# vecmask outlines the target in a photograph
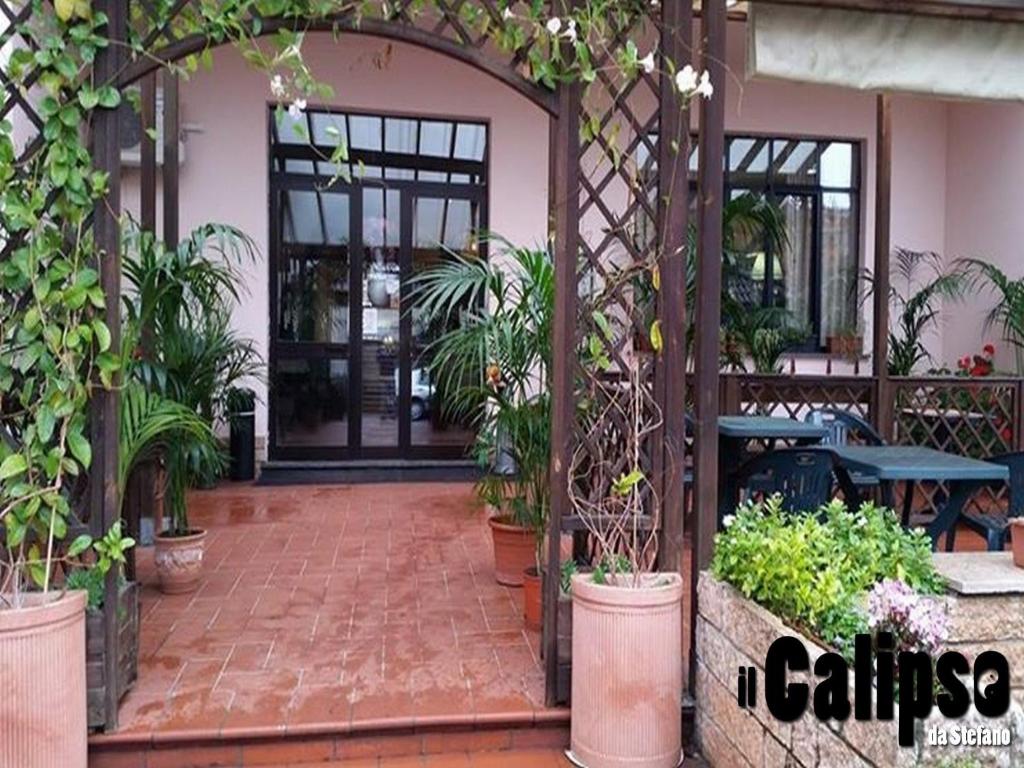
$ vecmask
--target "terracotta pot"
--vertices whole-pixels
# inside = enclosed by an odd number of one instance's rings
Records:
[[[502,515],[489,518],[488,522],[491,529],[494,548],[495,576],[499,584],[518,587],[523,585],[524,571],[535,564],[535,547],[536,543],[534,532],[530,529],[511,524],[509,515]]]
[[[523,608],[524,622],[527,629],[538,631],[542,628],[542,578],[536,566],[525,569],[523,576]]]
[[[203,530],[196,530],[185,536],[173,536],[163,533],[156,537],[155,563],[161,591],[167,594],[179,594],[192,592],[197,588],[202,571],[202,564],[207,533]]]
[[[1024,569],[1024,518],[1011,518],[1009,522],[1010,526],[1012,556],[1014,565]]]
[[[0,697],[0,766],[17,766],[21,768],[87,768],[87,740],[85,609],[88,595],[83,591],[73,591],[58,595],[29,594],[26,607],[17,609],[0,608],[0,678],[3,682],[3,693]]]
[[[639,587],[595,584],[589,574],[575,575],[572,584],[573,616],[571,688],[572,692],[571,746],[573,762],[589,768],[675,768],[681,761],[682,644],[681,639],[683,581],[678,573],[645,574]]]

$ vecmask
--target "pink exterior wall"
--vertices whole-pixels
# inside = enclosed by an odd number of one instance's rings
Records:
[[[1012,278],[1024,276],[1024,216],[1021,211],[1021,177],[1024,172],[1024,106],[1017,104],[956,103],[949,106],[947,169],[950,182],[947,188],[946,231],[947,254],[951,257],[981,258],[996,265]],[[972,297],[957,313],[957,321],[946,326],[943,342],[944,355],[949,360],[977,351],[984,339],[997,344],[997,367],[1015,371],[1014,355],[1001,340],[998,328],[982,334],[984,314],[994,304],[995,296],[986,292]]]
[[[490,228],[520,244],[542,243],[546,229],[548,128],[546,116],[520,95],[468,66],[413,46],[357,35],[309,34],[304,50],[315,74],[335,87],[334,107],[489,119],[491,126]],[[894,103],[893,244],[951,254],[990,255],[1013,267],[1014,247],[1024,233],[1024,219],[1007,210],[1014,200],[1012,167],[1024,167],[1024,132],[1014,130],[1022,114],[1020,107],[961,105],[899,96]],[[265,259],[250,271],[249,298],[237,312],[237,324],[266,351],[268,326],[266,105],[271,98],[265,76],[250,71],[233,50],[217,50],[213,73],[200,72],[182,87],[183,121],[189,128],[181,180],[182,231],[205,220],[217,220],[237,225],[254,237]],[[875,97],[838,88],[789,83],[744,81],[744,23],[731,21],[728,61],[731,75],[727,84],[727,131],[853,139],[863,142],[861,261],[870,266],[873,255]],[[937,363],[950,363],[980,340],[979,309],[957,308],[955,323],[945,323],[940,337],[929,340]],[[810,372],[825,369],[822,357],[799,358],[797,371]],[[137,211],[137,174],[129,172],[126,199]],[[987,120],[988,140],[978,140],[978,116]],[[256,430],[266,435],[266,410],[260,409]],[[870,339],[870,305],[864,313],[864,337]]]

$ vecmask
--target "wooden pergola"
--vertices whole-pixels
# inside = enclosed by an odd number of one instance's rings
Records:
[[[650,7],[660,34],[658,51],[679,66],[691,61],[697,70],[707,69],[717,87],[713,98],[699,101],[697,208],[697,301],[693,310],[697,329],[691,399],[687,397],[685,258],[689,217],[687,196],[666,194],[674,179],[687,179],[691,119],[669,74],[643,74],[620,90],[599,69],[595,82],[563,84],[551,93],[527,79],[522,50],[502,57],[461,20],[457,4],[438,4],[439,16],[422,25],[410,11],[411,0],[403,0],[390,20],[358,22],[350,13],[318,20],[307,26],[384,36],[432,49],[486,72],[542,107],[549,114],[551,227],[556,272],[551,477],[553,497],[550,525],[549,573],[559,572],[559,533],[582,530],[569,505],[569,460],[577,444],[575,399],[580,347],[588,329],[578,305],[581,272],[601,269],[612,252],[632,259],[635,246],[624,234],[638,212],[646,211],[656,222],[661,284],[656,305],[664,346],[647,375],[664,423],[648,455],[650,478],[665,511],[659,527],[661,569],[684,570],[684,538],[692,542],[689,583],[691,607],[696,599],[697,574],[709,565],[716,526],[718,474],[718,416],[721,410],[719,361],[727,6],[725,0],[701,0],[697,14],[690,0],[664,0]],[[109,16],[108,38],[126,41],[131,28],[154,55],[131,61],[126,45],[113,45],[98,53],[95,78],[124,87],[141,84],[143,127],[153,128],[158,66],[202,50],[212,42],[207,36],[176,37],[174,19],[189,8],[191,0],[180,0],[161,15],[145,0],[95,0],[94,7]],[[892,138],[890,97],[878,95],[874,259],[873,417],[883,434],[891,429],[886,362],[888,318]],[[109,193],[95,211],[94,228],[106,301],[105,319],[118,346],[121,309],[120,219],[121,211],[121,125],[115,110],[99,110],[91,131],[95,167],[109,175]],[[106,530],[118,517],[118,396],[115,390],[98,393],[93,402],[90,524],[95,534]],[[766,2],[1021,22],[1024,12],[1013,0],[754,0]],[[163,239],[173,248],[178,238],[178,96],[176,80],[164,72]],[[616,186],[629,185],[613,155],[634,153],[642,145],[657,156],[656,190],[617,207],[608,200]],[[549,578],[545,594],[545,645],[548,702],[554,704],[563,694],[557,650],[559,579]],[[155,231],[158,216],[156,146],[145,133],[142,141],[141,226]],[[694,406],[692,531],[683,531],[687,401]],[[612,148],[603,135],[580,138],[584,119],[630,127],[624,147]],[[107,649],[117,649],[116,575],[108,577],[105,624]],[[31,16],[32,3],[2,0],[0,7],[8,18],[22,23]],[[108,686],[107,727],[116,727],[116,687]],[[261,25],[263,32],[305,21],[293,19],[267,19]],[[10,82],[5,114],[24,101]],[[495,0],[480,0],[485,11],[498,20],[502,6]],[[107,652],[108,679],[116,675],[117,652]],[[678,137],[678,143],[651,140],[653,134]],[[700,44],[696,53],[689,44],[698,28]],[[655,98],[638,98],[646,88]]]

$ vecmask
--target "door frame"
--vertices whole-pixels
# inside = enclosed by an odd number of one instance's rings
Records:
[[[274,170],[277,158],[295,157],[297,145],[288,145],[284,153],[277,155],[271,141],[269,159],[268,211],[270,243],[268,265],[269,300],[268,389],[268,459],[273,460],[321,461],[400,460],[432,459],[454,460],[466,457],[468,446],[414,445],[411,439],[412,320],[407,286],[413,269],[413,200],[419,198],[470,200],[478,204],[480,232],[487,232],[489,192],[486,169],[489,165],[490,127],[484,120],[467,121],[485,125],[488,132],[484,160],[484,183],[479,185],[392,179],[336,180],[328,186],[330,178],[322,174],[292,173]],[[279,336],[278,273],[284,259],[281,220],[281,193],[291,190],[317,191],[326,194],[346,194],[349,202],[348,278],[349,282],[349,332],[346,344],[280,341]],[[395,446],[362,446],[362,394],[363,377],[362,354],[362,282],[366,251],[363,235],[363,190],[374,187],[400,191],[400,320],[398,370],[399,380],[397,403],[398,440]],[[336,357],[348,359],[348,437],[345,446],[282,446],[278,444],[276,395],[273,390],[273,372],[278,361],[284,359],[316,360]],[[426,120],[460,121],[458,118],[418,116]],[[487,258],[486,243],[485,239],[479,243],[481,257]],[[332,246],[309,245],[308,250],[330,250]],[[458,166],[450,172],[461,173],[464,166]]]

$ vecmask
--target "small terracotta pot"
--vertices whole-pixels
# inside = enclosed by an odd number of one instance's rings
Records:
[[[0,609],[0,678],[3,682],[0,698],[0,765],[22,768],[87,768],[87,739],[85,610],[87,599],[86,591],[71,591],[62,595],[36,593],[25,596],[26,607],[14,609]]]
[[[524,571],[535,564],[535,533],[530,529],[511,524],[509,515],[500,515],[489,518],[488,522],[492,532],[495,566],[495,577],[499,584],[518,587],[523,585]]]
[[[1024,518],[1010,518],[1010,523],[1011,545],[1013,562],[1016,567],[1024,568]]]
[[[645,573],[639,586],[595,584],[591,574],[577,574],[572,581],[573,618],[571,687],[572,691],[571,746],[573,762],[588,768],[676,768],[682,760],[681,743],[682,651],[681,639],[683,581],[678,573]]]
[[[202,571],[202,565],[207,532],[203,530],[195,530],[184,536],[173,536],[163,532],[155,538],[155,563],[161,591],[167,594],[180,594],[192,592],[197,588]]]
[[[523,608],[524,622],[527,629],[538,631],[542,628],[542,578],[536,566],[525,569],[523,576]]]

